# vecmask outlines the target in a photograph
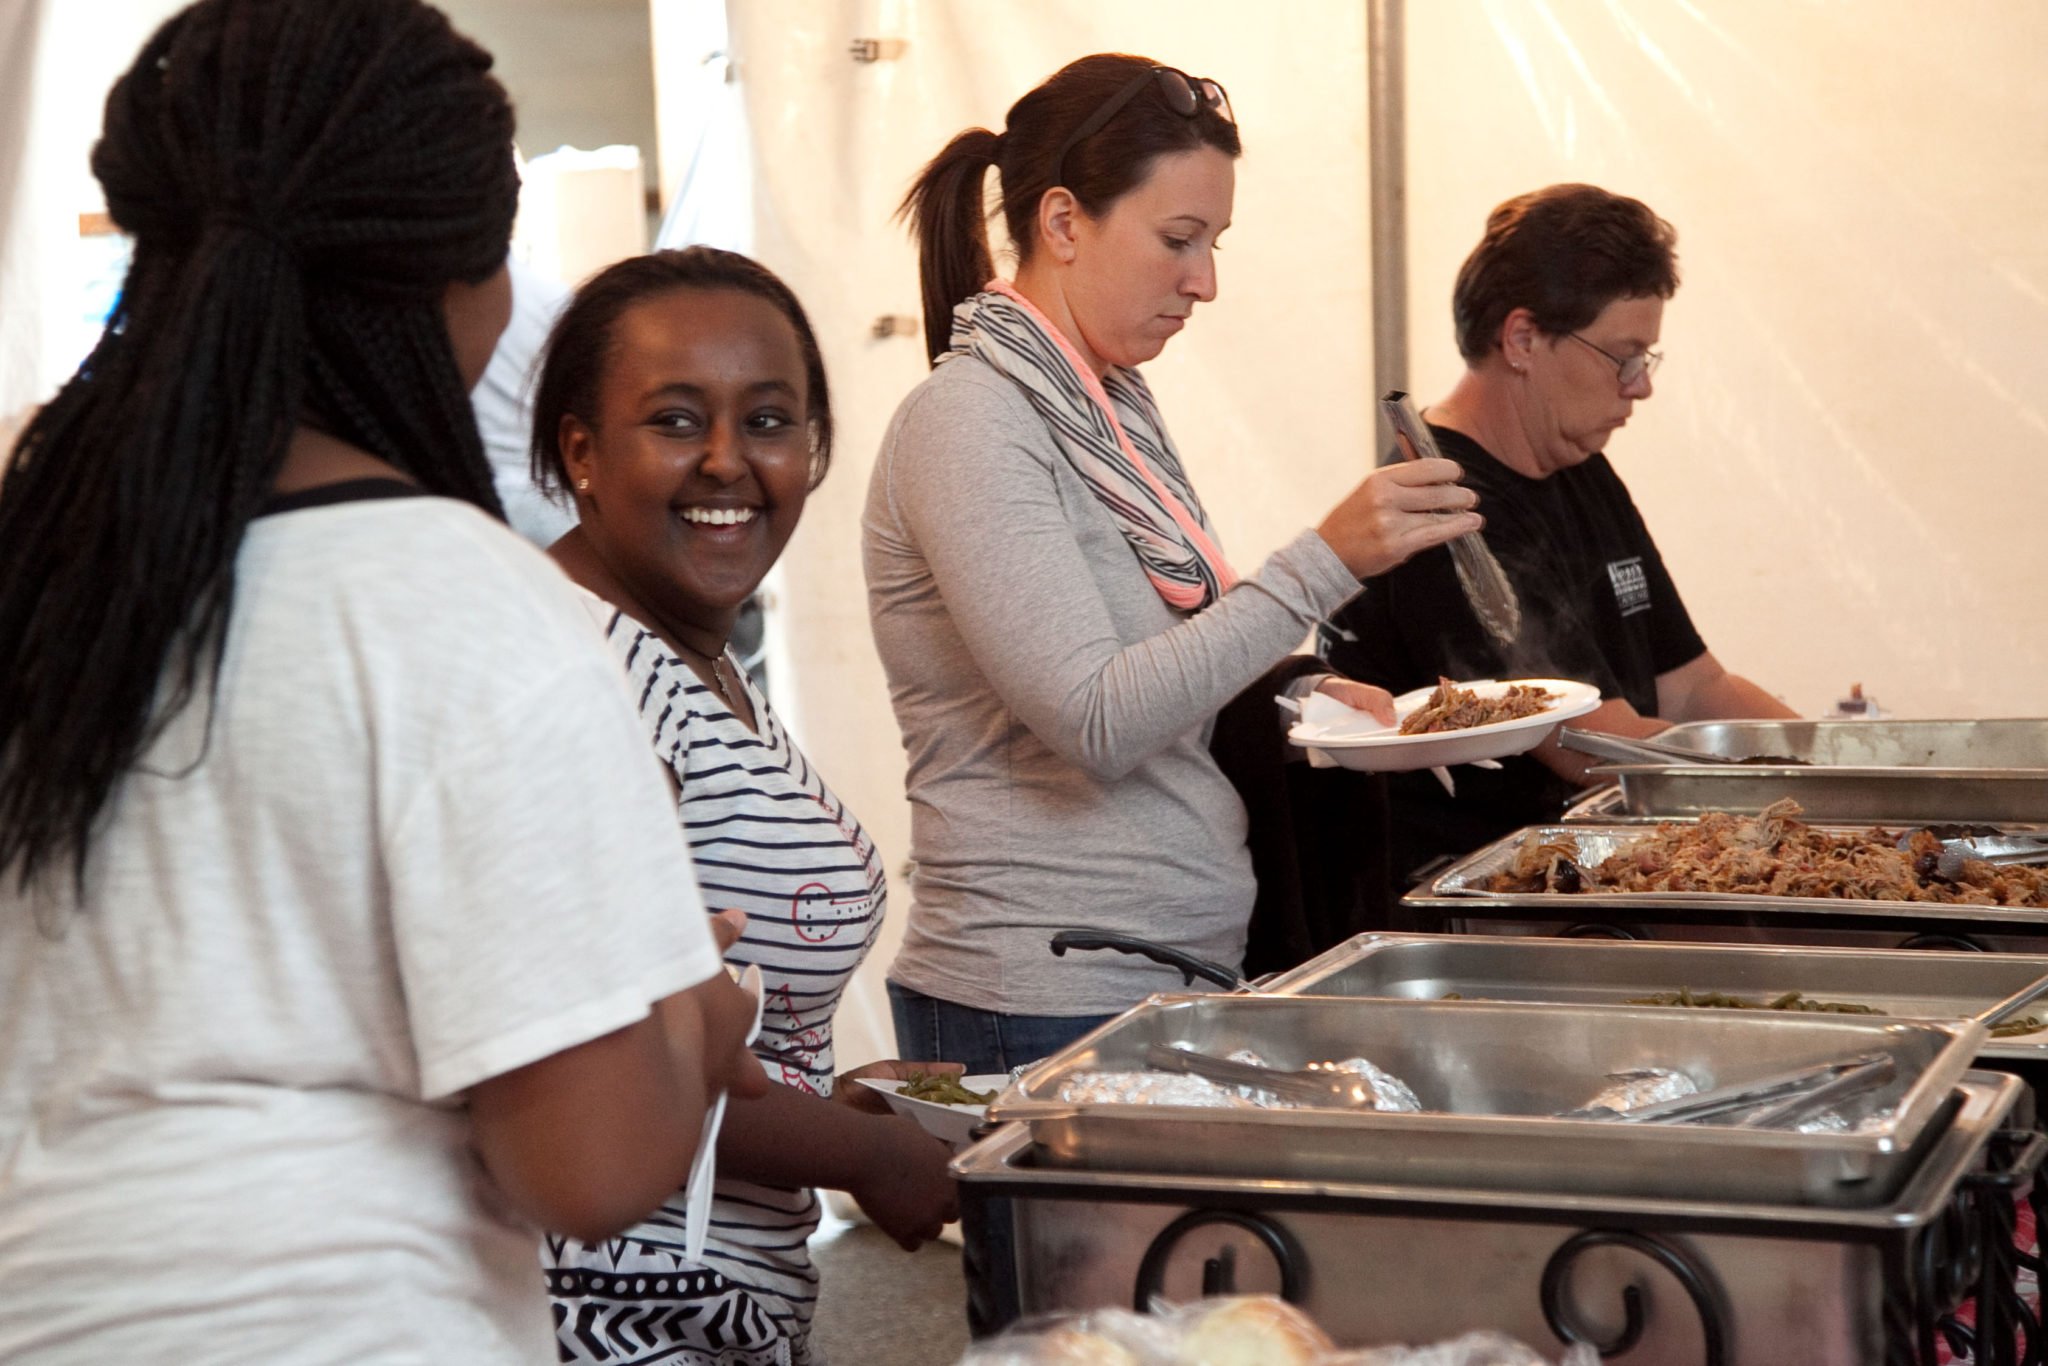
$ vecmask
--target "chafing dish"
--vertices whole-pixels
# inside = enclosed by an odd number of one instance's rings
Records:
[[[1970,1016],[2048,973],[2048,956],[1932,951],[1860,950],[1760,945],[1686,944],[1517,936],[1363,934],[1262,984],[1261,990],[1275,994],[1439,1000],[1452,994],[1464,1000],[1610,1006],[1681,988],[1768,1000],[1794,990],[1812,998],[1869,1005],[1892,1019],[1958,1019]],[[2048,1029],[2036,1034],[1986,1038],[1979,1059],[2048,1062]]]
[[[1581,823],[1524,828],[1473,852],[1404,899],[1404,905],[1436,915],[1487,917],[1491,908],[1513,909],[1510,920],[1616,921],[1635,918],[1700,919],[1755,919],[1759,924],[1789,918],[1815,923],[1831,922],[1898,925],[1908,932],[1923,928],[1999,928],[2011,934],[2048,936],[2048,909],[1840,898],[1777,896],[1735,892],[1491,892],[1486,885],[1493,876],[1509,870],[1524,841],[1533,835],[1541,842],[1570,839],[1578,845],[1581,865],[1594,866],[1647,834],[1642,825]],[[1851,827],[1829,824],[1818,827],[1837,832]]]
[[[988,1108],[990,1122],[1027,1121],[1045,1165],[1292,1179],[1387,1180],[1442,1186],[1470,1184],[1478,1172],[1496,1188],[1866,1205],[1889,1197],[1984,1035],[1977,1024],[1733,1011],[1694,1015],[1650,1007],[1587,1010],[1568,1006],[1212,995],[1152,998],[1029,1070]],[[1892,1114],[1864,1132],[1806,1133],[1715,1125],[1620,1124],[1554,1117],[1586,1102],[1611,1073],[1651,1066],[1681,1069],[1702,1087],[1872,1052],[1891,1054],[1898,1074],[1866,1102]],[[1422,1114],[1323,1110],[1227,1110],[1063,1101],[1062,1084],[1077,1072],[1141,1070],[1151,1044],[1183,1044],[1220,1056],[1245,1047],[1281,1068],[1362,1056],[1409,1084],[1426,1110]]]
[[[1594,770],[1618,779],[1622,808],[1632,816],[1695,816],[1710,811],[1754,812],[1785,796],[1799,800],[1808,820],[1919,823],[1930,821],[2048,822],[2048,719],[1988,720],[1772,721],[1699,722],[1675,726],[1656,737],[1661,743],[1718,756],[1776,755],[1806,761],[1796,765],[1622,765]]]
[[[1481,1166],[1456,1186],[1312,1178],[1288,1171],[1285,1148],[1271,1144],[1264,1178],[1165,1172],[1150,1164],[1082,1171],[1048,1159],[1034,1124],[1006,1124],[957,1159],[972,1299],[998,1322],[1021,1314],[1178,1300],[1233,1290],[1284,1293],[1346,1346],[1433,1340],[1476,1328],[1495,1328],[1534,1344],[1590,1341],[1618,1363],[1803,1363],[1809,1366],[1935,1365],[1937,1325],[1966,1292],[1979,1298],[1980,1360],[2012,1361],[2015,1275],[2010,1257],[2012,1186],[2023,1184],[2040,1160],[2041,1138],[1999,1131],[2024,1088],[2017,1078],[1968,1072],[1960,1081],[1954,1116],[1887,1202],[1854,1210],[1681,1198],[1612,1197],[1557,1190],[1502,1191]],[[1004,1203],[1014,1210],[1015,1284],[994,1283],[979,1252],[990,1208]]]

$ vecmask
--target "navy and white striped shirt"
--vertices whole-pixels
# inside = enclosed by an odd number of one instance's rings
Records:
[[[677,655],[640,623],[604,603],[600,620],[631,681],[654,753],[671,769],[680,791],[679,805],[705,906],[746,912],[747,932],[727,954],[729,964],[760,966],[766,1005],[755,1051],[773,1081],[818,1095],[830,1095],[835,1073],[831,1021],[840,996],[873,941],[885,910],[885,874],[872,841],[794,745],[758,691],[746,685],[760,732],[750,731]],[[819,1219],[815,1193],[720,1178],[716,1183],[709,1236],[701,1265],[683,1261],[683,1193],[621,1237],[594,1247],[551,1237],[544,1251],[564,1361],[804,1361],[817,1281],[806,1244]],[[771,1333],[782,1342],[754,1357],[747,1339]],[[728,655],[731,676],[745,680],[745,671]]]

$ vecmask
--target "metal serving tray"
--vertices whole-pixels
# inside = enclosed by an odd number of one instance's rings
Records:
[[[1023,1315],[1129,1305],[1157,1293],[1177,1302],[1204,1294],[1204,1279],[1226,1260],[1235,1265],[1239,1291],[1278,1291],[1283,1284],[1271,1248],[1239,1229],[1270,1228],[1299,1278],[1301,1307],[1343,1345],[1430,1341],[1468,1330],[1492,1328],[1533,1343],[1554,1343],[1553,1294],[1610,1318],[1625,1294],[1640,1307],[1640,1341],[1619,1358],[1632,1363],[1701,1361],[1701,1321],[1678,1285],[1637,1254],[1610,1247],[1573,1257],[1588,1228],[1645,1234],[1694,1263],[1725,1296],[1725,1361],[1850,1366],[1897,1360],[1896,1292],[1888,1288],[1881,1247],[1940,1247],[1962,1181],[1985,1167],[1987,1148],[2025,1090],[2016,1077],[1967,1072],[1957,1087],[1964,1099],[1952,1122],[1889,1202],[1856,1210],[1498,1190],[1479,1177],[1460,1187],[1165,1174],[1149,1168],[1086,1172],[1046,1165],[1027,1125],[1006,1125],[953,1161],[965,1205],[989,1195],[1013,1201],[1017,1307]],[[1569,1258],[1569,1286],[1549,1286],[1546,1272]],[[1916,1304],[1913,1314],[1932,1318],[1948,1306]]]
[[[1684,989],[1766,1000],[1797,990],[1810,998],[1866,1004],[1896,1019],[1956,1019],[1968,1017],[2048,974],[2048,956],[1931,951],[1871,950],[1462,935],[1405,935],[1374,933],[1359,936],[1262,984],[1272,994],[1440,1000],[1453,993],[1465,1001],[1531,1002],[1612,1007],[1636,998]],[[1987,1038],[1978,1058],[2048,1062],[2048,1029],[2033,1035]]]
[[[1786,796],[1799,801],[1808,819],[1822,821],[2048,821],[2048,719],[1878,721],[1744,721],[1688,723],[1658,734],[1659,742],[1729,757],[1764,754],[1807,760],[1808,765],[1622,765],[1594,770],[1618,779],[1623,807],[1634,816],[1694,816],[1711,811],[1755,812]]]
[[[1641,824],[1528,826],[1469,854],[1407,899],[1412,904],[1442,908],[1447,898],[1470,905],[1481,902],[1554,912],[1560,919],[1584,919],[1612,908],[1724,907],[1759,913],[1783,911],[1809,915],[1837,915],[1917,921],[1998,922],[2048,932],[2048,908],[1766,895],[1734,892],[1495,892],[1485,889],[1490,877],[1510,869],[1525,840],[1533,834],[1541,842],[1570,838],[1579,846],[1581,865],[1591,867],[1650,834]],[[1820,825],[1823,830],[1837,833],[1860,826]]]
[[[1935,1118],[1984,1038],[1980,1025],[1728,1011],[1703,1019],[1666,1009],[1259,996],[1156,996],[1031,1069],[988,1108],[990,1121],[1026,1120],[1045,1159],[1054,1165],[1296,1179],[1320,1178],[1527,1189],[1855,1205],[1886,1200],[1907,1171],[1916,1140],[1940,1130]],[[1681,1068],[1703,1087],[1875,1051],[1893,1055],[1898,1075],[1849,1117],[1890,1105],[1892,1116],[1867,1132],[1813,1134],[1712,1125],[1624,1124],[1552,1117],[1587,1101],[1614,1071],[1651,1066]],[[1428,1110],[1419,1114],[1325,1109],[1245,1110],[1062,1102],[1060,1085],[1076,1072],[1140,1070],[1151,1043],[1185,1044],[1217,1055],[1248,1047],[1281,1068],[1362,1055],[1406,1082]]]

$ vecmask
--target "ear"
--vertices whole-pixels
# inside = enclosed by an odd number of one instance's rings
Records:
[[[1078,244],[1075,233],[1076,219],[1083,213],[1073,193],[1063,186],[1055,186],[1044,193],[1038,206],[1037,227],[1040,243],[1061,264],[1071,264],[1076,257]]]
[[[1530,364],[1534,348],[1544,335],[1530,309],[1517,306],[1503,320],[1499,337],[1501,353],[1510,369],[1518,373],[1526,372]]]
[[[566,412],[560,419],[557,435],[557,441],[570,482],[572,495],[579,500],[590,498],[590,490],[578,488],[583,482],[595,480],[595,446],[594,433],[581,419]]]

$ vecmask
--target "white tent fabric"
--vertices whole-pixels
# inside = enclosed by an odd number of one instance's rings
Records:
[[[40,193],[41,159],[34,155],[29,137],[37,91],[37,73],[44,0],[0,0],[0,435],[11,431],[12,419],[48,394],[40,352],[45,301],[38,270],[53,235],[47,214],[39,212],[48,195]]]
[[[1406,6],[1412,388],[1426,401],[1457,374],[1447,306],[1452,277],[1495,202],[1549,182],[1584,179],[1642,197],[1678,227],[1684,285],[1668,310],[1657,392],[1611,447],[1710,644],[1723,659],[1816,716],[1857,681],[1894,712],[1945,717],[2048,713],[2044,447],[2048,304],[2048,87],[2048,12],[1986,0],[1934,9],[1902,0],[1835,6],[1623,0],[1436,0]],[[781,707],[900,870],[908,845],[900,747],[869,638],[858,556],[858,512],[877,439],[895,403],[925,370],[918,340],[870,336],[876,318],[916,314],[915,259],[890,215],[916,168],[961,126],[1000,124],[1009,102],[1064,61],[1094,50],[1139,51],[1227,84],[1245,132],[1235,221],[1221,261],[1222,294],[1147,372],[1234,558],[1250,564],[1320,512],[1372,463],[1364,6],[1342,0],[1250,8],[1236,1],[835,0],[801,7],[734,0],[731,43],[754,141],[758,254],[793,283],[818,323],[839,402],[841,450],[780,571]],[[893,1051],[878,985],[887,942],[843,1015],[847,1058]],[[861,36],[904,41],[895,60],[856,64],[846,47]]]

